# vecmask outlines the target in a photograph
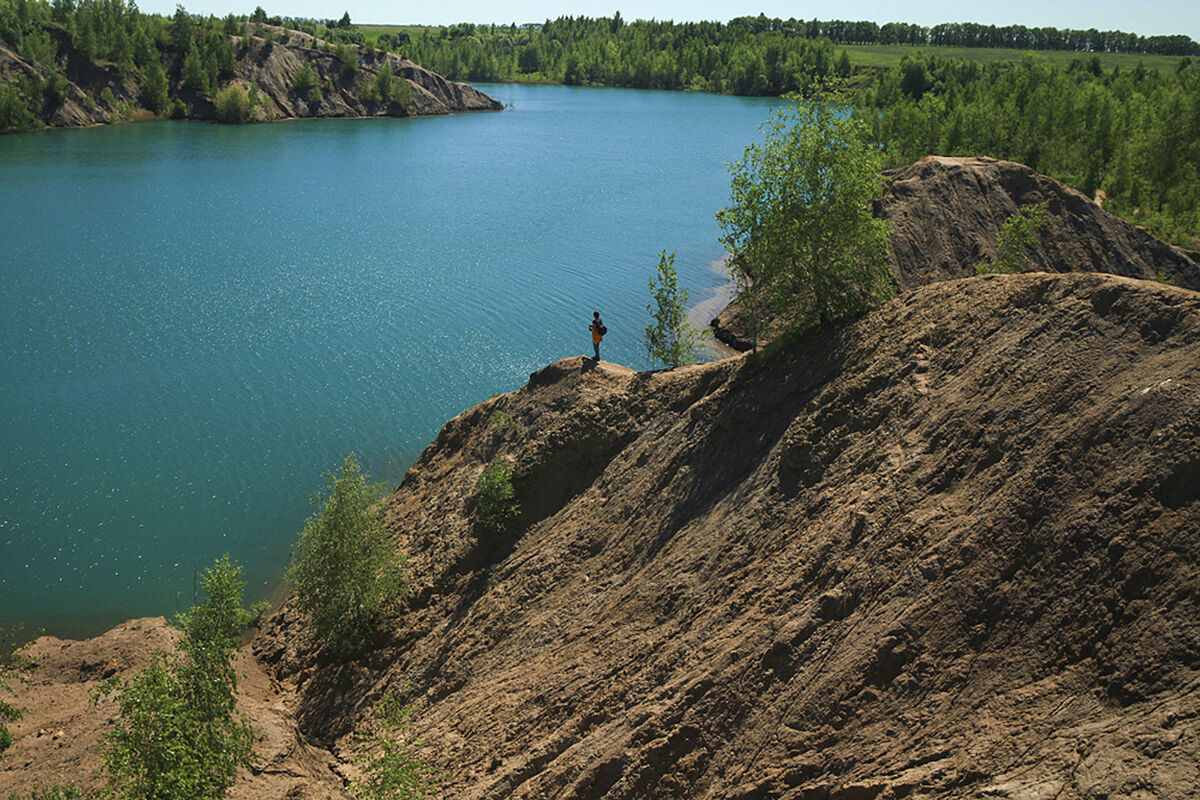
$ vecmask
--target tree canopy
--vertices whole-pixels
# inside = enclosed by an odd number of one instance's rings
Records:
[[[766,141],[748,146],[742,159],[731,166],[731,202],[716,215],[724,233],[721,241],[731,253],[731,267],[745,278],[738,284],[769,302],[795,328],[837,320],[869,308],[894,293],[886,247],[889,224],[872,216],[868,203],[882,192],[878,148],[870,142],[867,127],[850,115],[836,94],[816,93],[811,99],[783,107],[763,127]]]

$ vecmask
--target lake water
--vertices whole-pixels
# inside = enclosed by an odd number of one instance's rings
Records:
[[[640,369],[648,366],[640,331],[649,322],[647,285],[661,250],[676,250],[680,282],[701,302],[723,283],[715,212],[729,199],[727,162],[737,159],[773,109],[769,100],[666,92],[497,85],[482,87],[510,106],[506,112],[408,120],[313,121],[239,127],[167,122],[0,137],[0,460],[0,622],[72,636],[95,633],[129,616],[176,613],[193,603],[193,572],[226,551],[246,567],[249,600],[261,599],[275,587],[322,477],[353,450],[375,479],[394,485],[446,420],[478,401],[523,386],[531,372],[554,360],[591,351],[587,323],[598,308],[610,331],[601,356]]]

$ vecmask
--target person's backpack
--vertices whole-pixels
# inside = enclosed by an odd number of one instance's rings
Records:
[[[598,322],[598,331],[599,335],[603,337],[607,334],[607,328],[602,322]]]

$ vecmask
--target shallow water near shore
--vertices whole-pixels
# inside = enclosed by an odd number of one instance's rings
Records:
[[[0,137],[0,276],[0,384],[4,399],[0,454],[0,622],[72,637],[94,633],[126,617],[175,613],[193,603],[194,572],[227,551],[246,567],[249,600],[265,597],[276,584],[322,477],[353,450],[375,479],[394,486],[445,421],[474,403],[525,384],[529,373],[556,359],[591,351],[587,323],[598,308],[610,331],[601,356],[639,369],[648,367],[640,331],[649,322],[647,285],[661,250],[676,250],[679,277],[699,306],[721,290],[719,230],[712,215],[728,200],[728,163],[738,158],[771,112],[773,101],[694,94],[491,84],[482,88],[512,107],[507,112],[409,120],[321,121],[238,127],[160,122],[98,129]]]

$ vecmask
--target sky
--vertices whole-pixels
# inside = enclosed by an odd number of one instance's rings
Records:
[[[973,22],[998,25],[1021,24],[1031,27],[1118,30],[1144,35],[1184,34],[1200,42],[1200,3],[1195,0],[1021,0],[1000,3],[995,0],[927,0],[905,4],[875,0],[841,0],[835,3],[771,0],[567,0],[443,0],[430,6],[429,2],[374,0],[180,0],[189,12],[208,15],[248,14],[260,3],[268,14],[301,18],[338,19],[348,10],[354,23],[447,25],[460,22],[500,24],[534,22],[566,15],[595,17],[610,16],[618,9],[626,20],[651,19],[682,21],[714,20],[724,22],[739,16],[763,13],[772,18],[870,20],[878,23],[903,22],[928,26],[945,22]],[[168,15],[174,13],[177,0],[139,0],[141,11]]]

